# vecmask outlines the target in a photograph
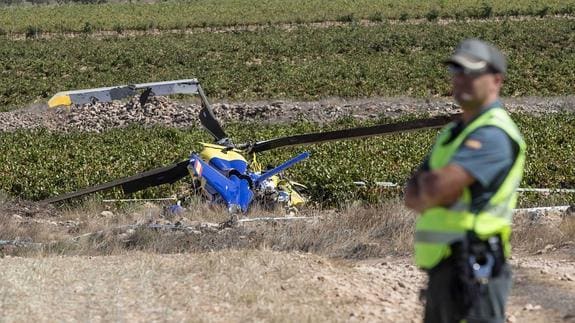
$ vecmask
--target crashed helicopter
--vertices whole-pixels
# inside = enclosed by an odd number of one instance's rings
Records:
[[[199,96],[201,104],[199,116],[200,124],[214,137],[214,143],[200,143],[202,147],[201,151],[192,153],[188,158],[177,163],[143,172],[132,176],[89,187],[43,200],[44,203],[55,203],[120,186],[126,195],[151,187],[175,182],[190,175],[199,191],[211,201],[224,204],[231,214],[247,213],[254,200],[265,200],[283,204],[288,208],[294,208],[304,204],[306,200],[299,191],[306,186],[284,178],[281,173],[288,168],[310,157],[309,152],[303,152],[282,164],[263,170],[254,160],[257,153],[283,147],[374,136],[421,129],[441,127],[454,119],[458,115],[452,115],[388,124],[290,136],[261,141],[252,141],[247,143],[235,144],[220,125],[202,88],[197,79],[178,80],[59,92],[48,101],[49,108],[119,100],[139,95],[139,99],[142,106],[147,102],[150,96],[166,96],[176,94],[194,94]]]

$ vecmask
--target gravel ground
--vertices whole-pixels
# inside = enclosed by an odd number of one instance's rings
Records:
[[[40,321],[74,322],[79,321],[189,321],[193,322],[294,321],[352,322],[356,321],[381,322],[417,322],[421,320],[422,306],[418,299],[419,290],[424,284],[426,276],[412,265],[411,259],[404,257],[392,257],[361,262],[346,262],[327,259],[313,254],[276,252],[265,250],[227,251],[198,254],[181,254],[167,255],[132,252],[120,256],[23,258],[7,257],[0,260],[2,271],[0,282],[0,310],[3,322]],[[573,275],[575,261],[554,260],[555,254],[545,256],[530,256],[514,261],[515,286],[509,304],[507,322],[572,322],[575,315],[575,281],[559,278]]]
[[[380,253],[376,258],[334,257],[297,251],[290,248],[277,252],[273,243],[251,246],[229,242],[224,236],[248,243],[253,234],[246,234],[250,228],[229,229],[201,234],[207,238],[196,243],[212,245],[208,252],[190,252],[190,246],[180,249],[188,252],[161,253],[152,245],[138,251],[123,247],[103,256],[88,249],[63,256],[56,252],[20,254],[5,246],[0,252],[0,322],[43,321],[75,322],[80,321],[162,321],[219,322],[270,321],[279,322],[307,321],[314,322],[420,322],[422,313],[422,304],[418,299],[420,289],[425,286],[425,274],[417,269],[408,253]],[[575,322],[575,242],[565,240],[536,251],[526,248],[526,241],[517,241],[512,260],[514,284],[507,312],[507,322]],[[4,201],[0,206],[0,235],[11,232],[19,237],[34,236],[33,241],[54,241],[107,227],[112,228],[124,223],[160,217],[161,209],[151,203],[142,209],[126,209],[127,214],[102,211],[103,207],[96,205],[83,210],[42,210],[31,202],[20,201],[14,202]],[[279,225],[262,223],[252,228],[261,234],[274,232],[280,239],[325,240],[322,229],[331,232],[331,244],[342,245],[366,234],[356,226],[373,227],[377,218],[391,218],[380,209],[370,217],[360,217],[368,211],[355,210],[353,219],[360,218],[354,223],[342,223],[341,227],[353,232],[354,239],[348,238],[330,222],[293,223],[284,235]],[[174,233],[172,239],[168,232],[160,237],[164,243],[179,243],[192,241],[192,237]],[[401,230],[396,229],[393,237],[386,234],[373,237],[369,245],[383,244],[390,245]],[[521,215],[529,221],[524,226],[536,225],[554,227],[557,223]],[[90,240],[98,250],[111,241],[112,236]],[[397,229],[405,215],[392,221]],[[315,229],[308,232],[302,225],[311,226],[315,223]],[[110,233],[125,240],[123,232]],[[334,215],[328,210],[321,213],[325,217]],[[146,234],[138,233],[136,237],[146,238]]]
[[[182,128],[197,126],[200,106],[193,103],[179,102],[163,97],[155,97],[142,107],[136,98],[127,102],[102,103],[66,108],[49,109],[44,105],[37,105],[22,109],[0,113],[0,131],[6,132],[43,127],[55,131],[77,131],[100,132],[108,129],[128,126],[132,124],[150,125],[161,125]],[[241,103],[214,103],[213,107],[216,115],[223,123],[238,121],[251,121],[267,123],[288,123],[303,119],[321,123],[335,120],[347,116],[362,120],[374,119],[382,116],[393,117],[408,114],[427,114],[434,115],[457,112],[459,108],[449,99],[441,99],[421,100],[409,98],[379,98],[348,100],[333,98],[319,101],[305,102],[278,101]],[[541,98],[531,97],[503,99],[506,106],[510,111],[521,111],[529,113],[552,113],[575,110],[575,96]]]
[[[72,322],[81,321],[170,321],[215,322],[270,321],[289,322],[299,321],[328,322],[362,321],[407,322],[417,320],[420,316],[419,304],[416,299],[416,289],[423,278],[406,259],[393,260],[391,264],[365,266],[334,262],[312,254],[274,252],[266,250],[226,251],[202,254],[159,255],[133,252],[120,256],[93,257],[8,258],[0,259],[0,266],[4,267],[0,288],[3,292],[0,305],[3,321],[12,322],[40,320]]]

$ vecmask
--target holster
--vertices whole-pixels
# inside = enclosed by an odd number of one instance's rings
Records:
[[[466,238],[451,245],[452,254],[446,261],[451,261],[455,274],[453,284],[450,285],[450,291],[457,308],[460,317],[465,318],[473,305],[477,300],[481,293],[482,285],[487,284],[489,280],[500,275],[505,259],[500,238],[496,236],[486,240],[481,240],[472,232],[468,232]]]

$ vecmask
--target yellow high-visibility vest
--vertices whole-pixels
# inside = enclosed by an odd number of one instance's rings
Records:
[[[517,127],[505,110],[499,107],[494,107],[484,112],[463,129],[460,134],[449,142],[454,123],[447,125],[441,132],[431,152],[429,166],[432,171],[448,165],[454,154],[472,132],[480,127],[495,126],[505,131],[510,138],[517,143],[519,150],[515,160],[507,176],[495,193],[482,209],[473,213],[471,209],[471,190],[466,187],[457,202],[449,207],[435,207],[425,210],[421,216],[417,219],[415,237],[415,261],[420,268],[427,269],[433,268],[442,260],[451,254],[450,244],[465,238],[467,231],[474,231],[480,239],[485,239],[498,234],[502,241],[505,255],[509,256],[512,213],[517,201],[517,190],[522,178],[524,169],[526,145]]]

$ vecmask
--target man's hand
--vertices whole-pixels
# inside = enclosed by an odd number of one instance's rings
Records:
[[[418,181],[419,176],[424,172],[418,172],[413,175],[408,182],[404,190],[404,202],[405,206],[419,213],[423,212],[423,205],[420,199],[420,193]]]
[[[458,200],[464,188],[470,186],[476,180],[467,171],[460,166],[455,164],[450,164],[437,170],[417,173],[409,180],[405,190],[405,205],[409,208],[421,213],[425,210],[432,207],[439,206],[448,207]]]

